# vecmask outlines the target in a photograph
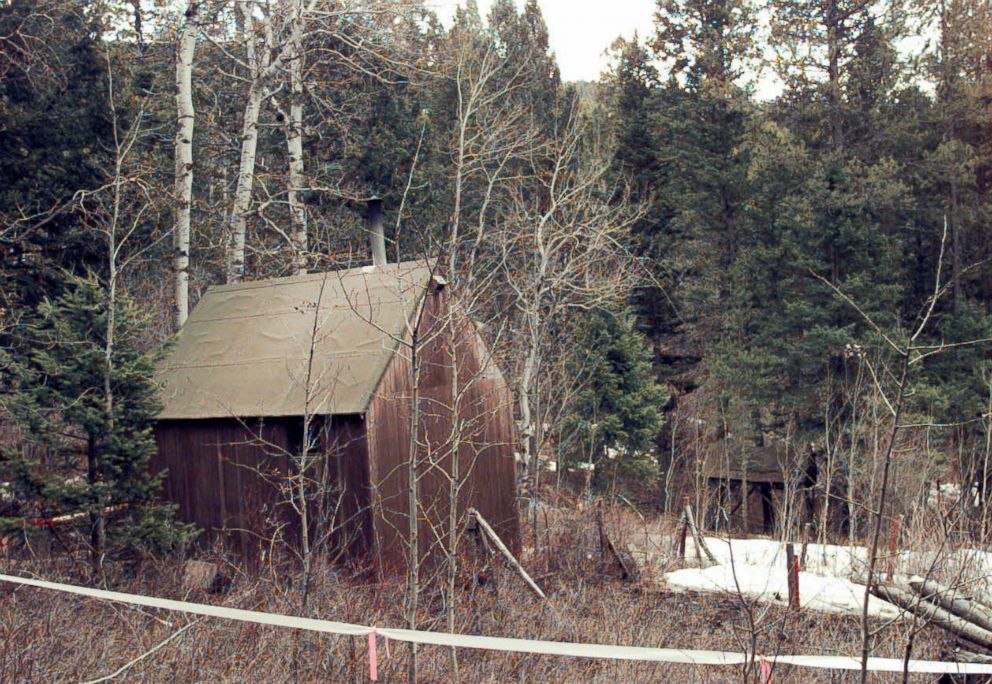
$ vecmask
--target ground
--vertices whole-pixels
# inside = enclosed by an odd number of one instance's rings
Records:
[[[753,648],[766,653],[859,655],[861,649],[858,617],[807,610],[796,613],[740,595],[673,591],[646,578],[639,582],[622,582],[611,558],[600,555],[597,514],[577,506],[552,509],[538,531],[538,549],[528,548],[523,562],[550,596],[545,602],[530,593],[512,571],[497,564],[478,582],[466,563],[457,594],[457,632],[569,641],[734,651]],[[141,610],[21,587],[0,599],[0,682],[91,681],[114,672],[195,621],[186,616]],[[205,618],[126,671],[127,681],[368,681],[365,639],[320,635]],[[169,558],[116,569],[115,590],[382,626],[403,626],[403,578],[381,582],[320,564],[304,609],[299,579],[290,564],[272,564],[251,577],[225,568],[232,581],[226,591],[210,595],[182,590],[180,562]],[[462,651],[457,655],[460,682],[558,682],[757,681],[740,667],[715,668]],[[61,555],[50,559],[7,559],[6,569],[59,581],[90,583],[85,564]],[[623,545],[637,530],[661,536],[672,524],[663,518],[644,523],[621,508],[606,508],[603,527]],[[451,654],[446,648],[420,648],[421,681],[453,682]],[[881,629],[873,654],[902,658],[908,626],[898,621],[873,620],[873,627]],[[857,672],[838,673],[777,667],[775,681],[832,682],[857,680]],[[915,638],[913,658],[939,658],[954,647],[943,634],[929,628]],[[389,658],[380,657],[380,681],[404,681],[408,646],[394,643]],[[444,604],[437,594],[425,593],[420,629],[444,630]],[[902,681],[899,675],[872,678],[872,681]],[[524,537],[533,542],[533,529]]]

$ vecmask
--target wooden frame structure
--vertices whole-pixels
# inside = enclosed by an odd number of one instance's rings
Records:
[[[384,572],[403,569],[409,537],[407,520],[415,357],[418,368],[417,480],[421,513],[418,531],[421,557],[429,564],[440,555],[450,522],[451,474],[458,465],[457,519],[461,521],[472,507],[482,513],[510,548],[519,552],[520,535],[515,496],[514,429],[510,389],[490,355],[475,324],[452,309],[450,291],[431,263],[410,262],[213,288],[192,313],[161,373],[165,406],[155,428],[158,452],[154,467],[165,472],[164,495],[178,505],[178,518],[199,525],[206,541],[219,541],[251,560],[266,554],[274,538],[296,539],[300,524],[287,495],[303,443],[304,415],[309,417],[322,485],[309,510],[314,535],[325,535],[334,554],[363,558]],[[300,378],[320,379],[301,389]]]

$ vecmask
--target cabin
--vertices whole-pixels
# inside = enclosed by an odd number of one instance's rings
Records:
[[[336,271],[211,287],[192,312],[159,372],[164,405],[154,429],[159,452],[153,466],[164,473],[164,497],[178,505],[178,518],[197,524],[206,543],[219,543],[250,560],[263,559],[277,543],[299,544],[305,519],[309,543],[330,557],[357,559],[387,573],[404,569],[409,546],[410,456],[416,453],[416,492],[421,510],[417,533],[421,559],[438,559],[447,540],[452,499],[460,522],[469,507],[479,510],[511,550],[519,551],[520,537],[515,495],[514,428],[510,390],[474,323],[451,305],[451,289],[431,261],[385,264],[382,256],[379,264]],[[301,481],[306,487],[306,507],[296,495]]]
[[[703,471],[710,503],[707,519],[713,521],[713,527],[719,531],[773,534],[776,529],[776,525],[786,513],[787,492],[793,496],[798,516],[805,521],[811,519],[814,502],[813,496],[817,478],[815,459],[811,457],[803,458],[783,443],[757,444],[751,441],[725,438],[708,445],[703,462]]]

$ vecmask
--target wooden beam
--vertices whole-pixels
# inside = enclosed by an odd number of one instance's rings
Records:
[[[710,562],[714,564],[719,564],[713,553],[709,550],[704,541],[696,526],[691,505],[687,504],[685,507],[685,511],[688,528],[692,535],[698,554],[699,550],[703,551]]]
[[[922,618],[943,629],[987,649],[992,648],[992,632],[959,617],[947,610],[924,599],[910,590],[891,584],[878,582],[872,585],[872,594]]]
[[[480,529],[492,542],[522,578],[529,588],[538,596],[542,599],[546,599],[546,595],[534,581],[484,518],[475,508],[468,510],[469,517],[474,517]]]
[[[959,590],[939,583],[933,580],[925,580],[921,578],[912,578],[908,583],[911,588],[926,600],[931,601],[948,611],[987,630],[992,631],[992,611],[978,603],[969,599]]]

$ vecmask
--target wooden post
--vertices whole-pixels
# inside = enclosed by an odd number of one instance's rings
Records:
[[[901,514],[892,520],[892,524],[891,529],[888,548],[888,557],[886,566],[887,570],[886,576],[891,581],[894,575],[895,560],[896,554],[896,545],[900,524],[903,516]]]
[[[799,588],[799,565],[798,558],[795,556],[793,543],[789,541],[786,545],[787,588],[788,586],[788,602],[790,609],[799,610],[800,605]]]
[[[600,556],[605,555],[606,545],[606,534],[604,529],[603,510],[603,503],[601,499],[597,501],[596,517],[599,539]]]
[[[812,536],[812,523],[808,522],[804,524],[800,564],[801,569],[805,569],[807,556],[808,546],[809,541]]]
[[[545,594],[529,575],[512,553],[505,545],[481,514],[476,509],[469,509],[468,514],[475,518],[479,527],[489,538],[510,564],[518,573],[533,592],[542,599],[546,598]]]
[[[676,525],[675,548],[677,558],[684,561],[686,546],[686,539],[688,528],[687,520],[684,509]]]
[[[701,563],[700,551],[702,551],[713,564],[717,564],[718,561],[706,545],[704,540],[696,525],[693,514],[691,505],[687,504],[685,510],[688,528],[694,539],[694,544],[696,548],[697,557]]]

